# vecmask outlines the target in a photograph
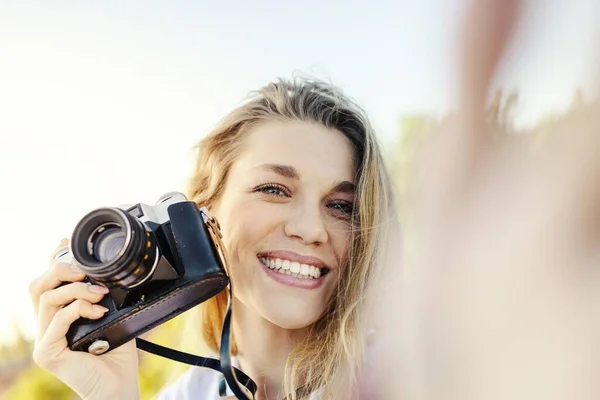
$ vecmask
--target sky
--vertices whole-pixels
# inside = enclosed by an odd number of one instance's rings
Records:
[[[193,146],[227,112],[240,103],[249,92],[278,77],[307,74],[333,81],[366,109],[384,145],[395,138],[400,117],[416,113],[440,114],[452,108],[456,93],[454,74],[456,47],[454,38],[464,2],[459,0],[321,1],[284,2],[272,0],[204,2],[180,1],[148,1],[60,2],[0,0],[0,211],[3,221],[0,237],[2,260],[0,287],[0,341],[10,341],[13,323],[21,327],[30,336],[34,334],[35,322],[27,291],[29,282],[48,268],[49,255],[83,215],[96,207],[141,202],[152,204],[164,192],[184,189],[194,161]],[[497,86],[520,91],[518,122],[530,125],[544,114],[565,108],[577,87],[585,87],[598,66],[592,64],[600,46],[600,2],[592,0],[530,0],[506,62],[497,78]]]

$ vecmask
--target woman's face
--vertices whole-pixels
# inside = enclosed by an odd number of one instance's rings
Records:
[[[236,299],[268,320],[282,328],[295,329],[306,327],[316,321],[324,311],[335,288],[349,250],[354,181],[353,149],[351,144],[340,132],[307,122],[284,122],[272,121],[257,125],[244,138],[243,150],[229,172],[222,196],[211,210],[220,223],[230,262],[230,273]]]

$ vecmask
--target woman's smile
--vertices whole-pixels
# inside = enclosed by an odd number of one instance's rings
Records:
[[[310,256],[304,256],[291,251],[270,251],[268,252],[260,253],[258,257],[262,265],[261,269],[265,271],[267,275],[277,282],[289,286],[305,289],[315,289],[321,286],[326,276],[330,269],[323,261],[318,258]]]

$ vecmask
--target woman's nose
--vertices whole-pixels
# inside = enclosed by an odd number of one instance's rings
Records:
[[[319,204],[298,204],[294,211],[290,213],[290,215],[286,222],[284,229],[287,236],[301,239],[304,244],[321,244],[327,242],[328,236],[323,215]]]

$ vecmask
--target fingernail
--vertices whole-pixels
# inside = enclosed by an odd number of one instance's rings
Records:
[[[102,294],[106,294],[110,291],[108,289],[102,286],[98,285],[89,285],[88,288],[91,292],[96,293]]]
[[[94,304],[92,307],[95,312],[100,312],[105,313],[109,311],[108,308],[105,307],[100,305]]]

